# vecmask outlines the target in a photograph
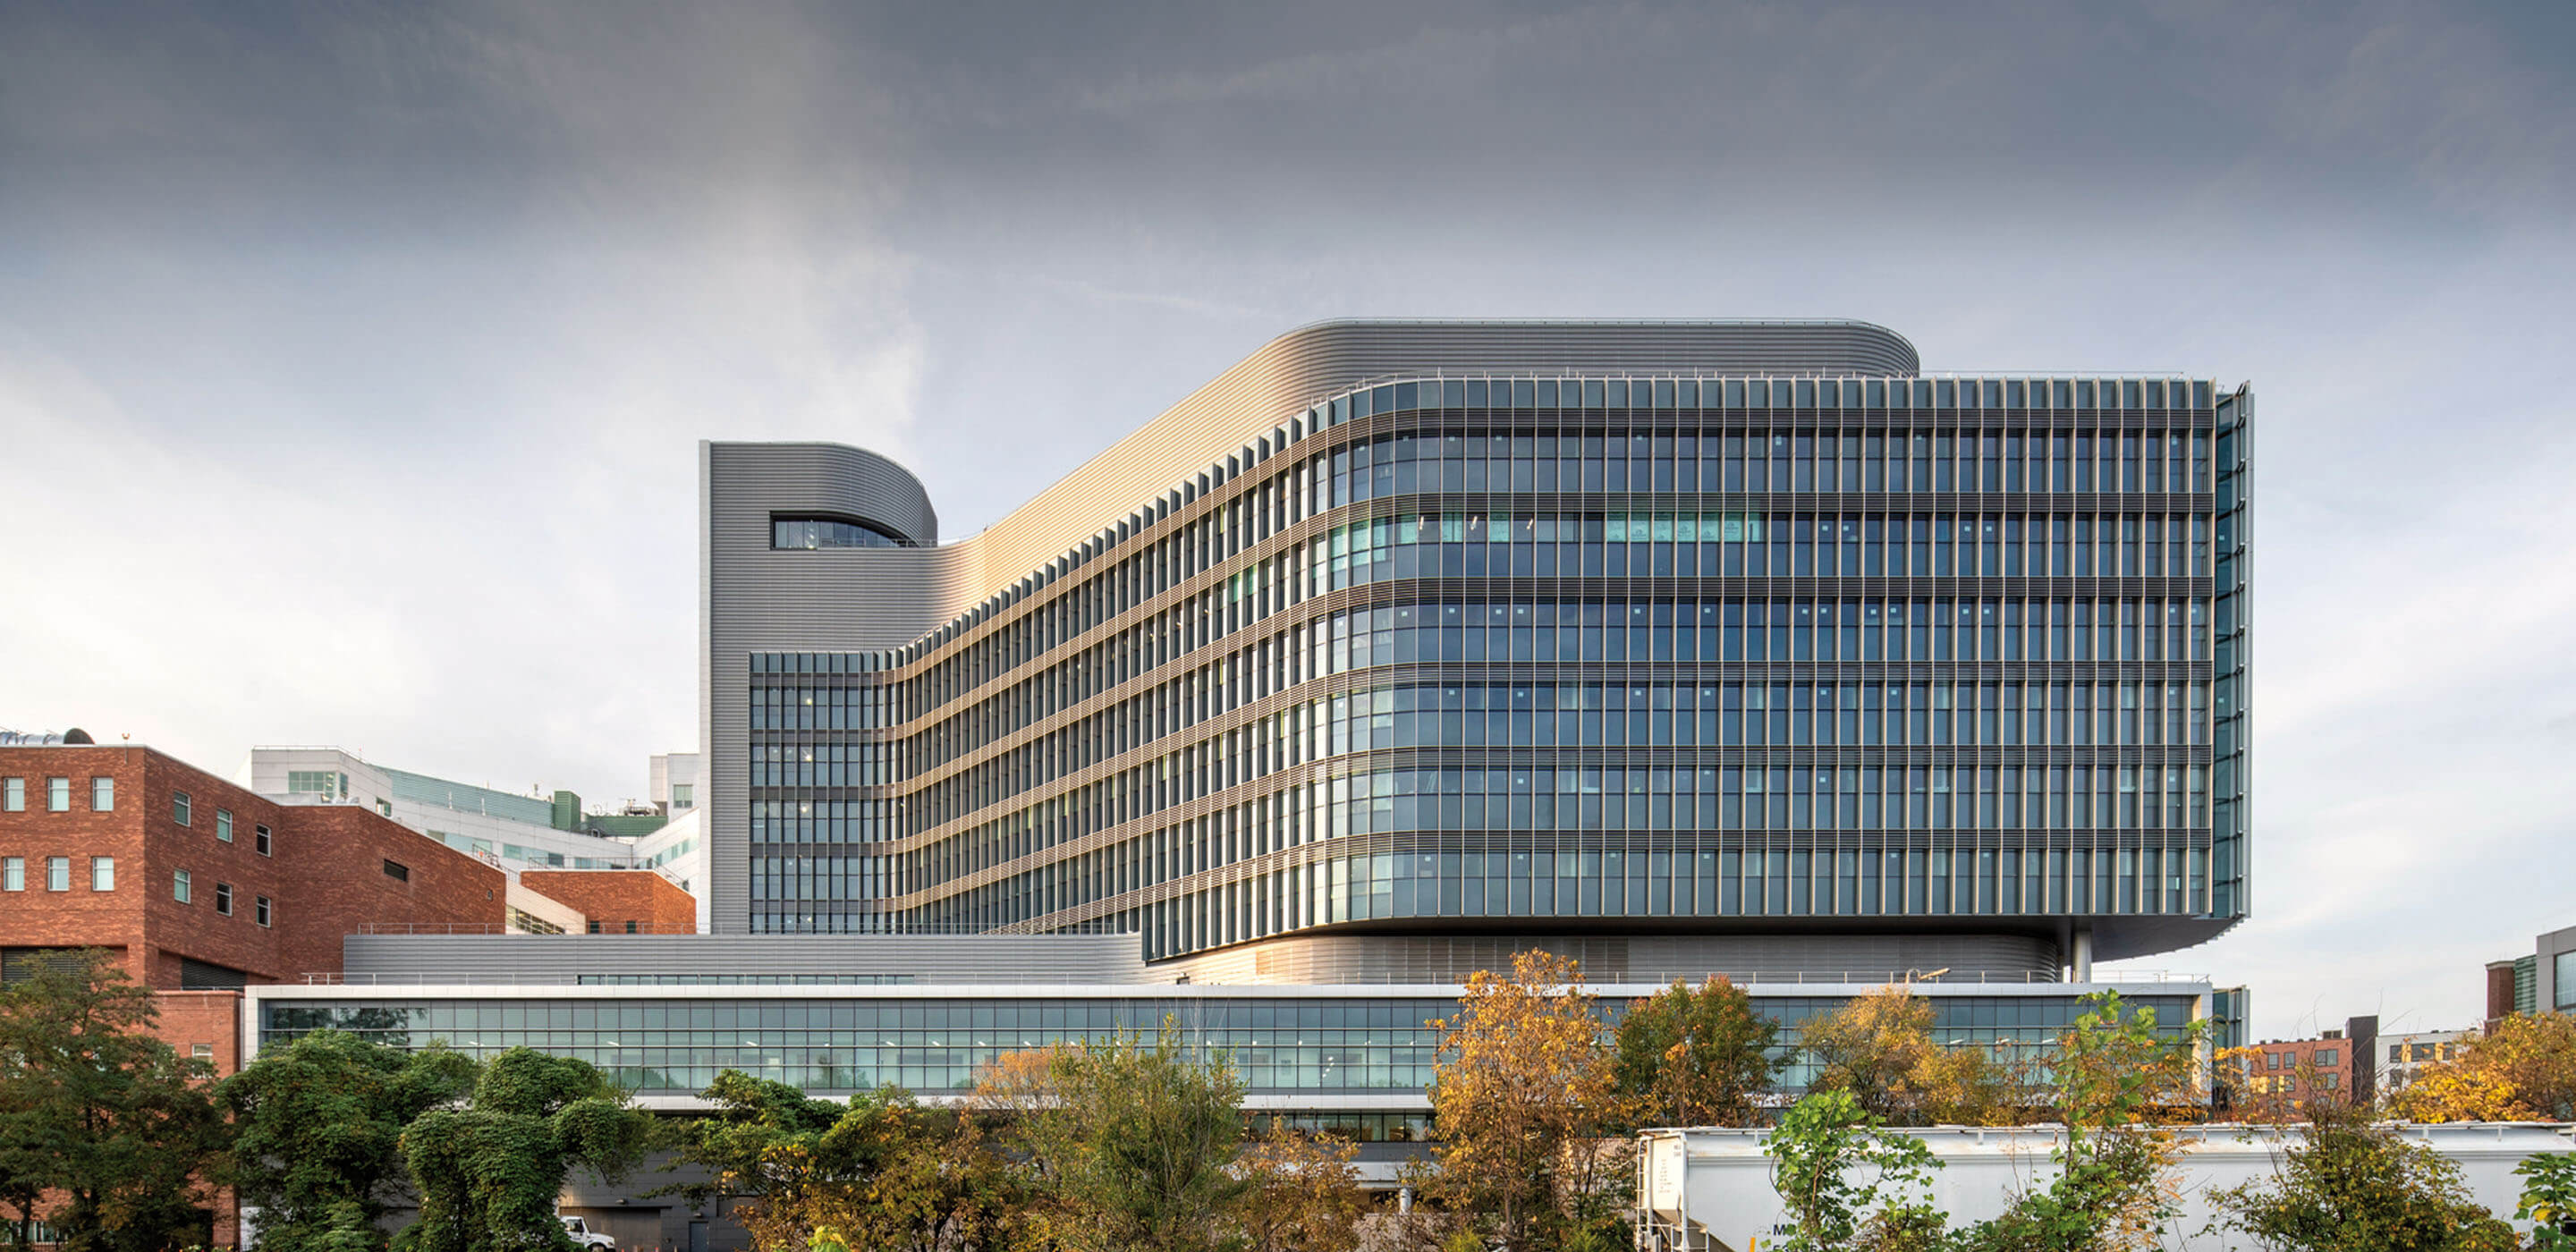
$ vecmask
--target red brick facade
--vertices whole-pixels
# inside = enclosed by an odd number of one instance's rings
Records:
[[[0,747],[0,796],[18,779],[16,810],[0,800],[0,869],[16,857],[16,891],[0,890],[0,949],[100,947],[115,951],[127,972],[158,993],[159,1035],[183,1056],[202,1057],[222,1076],[236,1072],[242,1059],[242,996],[234,990],[184,990],[188,961],[234,972],[250,983],[290,982],[342,971],[342,938],[370,923],[445,923],[500,928],[506,879],[502,871],[360,807],[279,805],[146,747],[102,746]],[[215,1243],[235,1243],[238,1229],[229,1193],[214,1203]],[[66,806],[54,810],[52,780],[63,779]],[[96,804],[99,778],[113,783],[104,811]],[[112,858],[112,876],[99,876],[98,858]]]
[[[2252,1046],[2243,1059],[2244,1093],[2236,1098],[2239,1106],[2285,1118],[2293,1117],[2299,1106],[2311,1100],[2349,1101],[2353,1092],[2352,1075],[2356,1058],[2350,1041],[2339,1037],[2267,1042]]]
[[[179,991],[187,960],[237,972],[250,983],[288,982],[341,971],[341,938],[368,923],[458,923],[500,927],[505,877],[499,870],[360,807],[278,805],[156,751],[128,746],[0,747],[0,780],[23,779],[24,809],[0,812],[0,858],[19,858],[21,891],[0,893],[0,948],[96,946],[116,950],[131,975],[156,990]],[[113,779],[112,806],[105,812],[94,808],[95,779]],[[50,809],[51,779],[67,779],[68,810]],[[93,878],[100,857],[113,858],[113,882]]]
[[[694,932],[697,914],[695,898],[653,870],[528,870],[520,874],[521,885],[582,912],[589,920],[591,933],[673,934]]]

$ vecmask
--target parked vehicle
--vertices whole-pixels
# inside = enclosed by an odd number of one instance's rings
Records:
[[[559,1216],[560,1220],[575,1243],[586,1249],[595,1249],[599,1252],[615,1252],[616,1246],[614,1239],[607,1234],[589,1230],[584,1219],[577,1216]]]

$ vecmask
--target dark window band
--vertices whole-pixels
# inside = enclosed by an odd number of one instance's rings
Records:
[[[773,517],[773,550],[811,550],[833,548],[890,548],[915,546],[911,542],[872,524],[851,519],[825,516]]]

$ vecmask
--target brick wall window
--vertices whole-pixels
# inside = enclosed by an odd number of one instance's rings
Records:
[[[21,777],[12,777],[0,780],[0,811],[17,812],[24,811],[26,796],[25,779]]]
[[[70,858],[65,855],[47,858],[47,890],[57,892],[66,892],[70,890]]]
[[[54,777],[48,779],[48,810],[55,812],[65,812],[70,810],[70,779],[66,777]]]
[[[191,1054],[193,1059],[207,1060],[211,1061],[214,1055],[214,1045],[210,1043],[191,1043]]]
[[[271,898],[264,896],[255,896],[254,907],[254,920],[258,926],[267,927],[272,925],[273,908]]]
[[[230,884],[220,882],[216,884],[214,901],[216,913],[223,916],[232,916],[234,911],[234,890]]]
[[[383,873],[394,880],[407,883],[409,879],[409,870],[406,864],[389,859],[385,859],[382,863]]]
[[[19,892],[25,890],[25,862],[23,857],[13,856],[0,859],[0,890]]]
[[[90,859],[91,877],[91,890],[95,892],[113,891],[115,887],[115,859],[111,856],[95,856]]]
[[[108,812],[114,810],[114,785],[115,781],[113,777],[93,777],[92,782],[91,808],[97,812]]]
[[[173,899],[182,904],[192,903],[192,884],[190,871],[183,869],[174,871],[172,891]]]
[[[227,810],[217,809],[215,819],[215,836],[220,841],[230,843],[234,838],[234,821],[233,814]]]
[[[172,796],[173,804],[173,821],[180,825],[186,826],[191,824],[191,800],[187,793],[174,791]]]
[[[272,832],[267,825],[254,825],[254,849],[260,856],[272,856]]]

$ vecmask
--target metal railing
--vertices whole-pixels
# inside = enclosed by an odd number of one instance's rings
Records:
[[[505,923],[437,922],[362,922],[354,933],[362,935],[493,935],[526,933],[513,930]],[[636,922],[630,930],[624,922],[602,923],[616,928],[564,933],[604,936],[699,934],[694,924],[659,927],[647,922]]]
[[[1463,977],[1453,973],[1366,973],[1310,983],[1279,977],[1257,981],[1197,981],[1184,974],[1150,968],[1142,970],[1107,970],[1090,973],[1028,972],[989,977],[926,979],[910,971],[821,971],[789,970],[746,972],[742,984],[694,982],[691,975],[674,973],[670,982],[580,983],[583,977],[623,976],[623,971],[585,970],[548,971],[541,976],[501,973],[307,973],[305,985],[385,986],[574,985],[643,988],[661,986],[932,986],[967,991],[978,987],[1011,986],[1118,987],[1147,998],[1173,987],[1252,991],[1281,987],[1323,988],[1396,986],[1450,988],[1463,986]],[[1783,986],[1880,986],[1907,981],[1904,971],[1789,971],[1732,978],[1739,985],[1754,990]],[[2040,973],[1980,972],[1910,982],[1915,987],[1974,986],[2079,986]],[[2108,984],[2207,985],[2207,976],[2152,970],[2101,981]],[[1606,987],[1639,988],[1668,984],[1671,980],[1621,978],[1586,984],[1594,992]],[[757,977],[843,979],[847,982],[756,983],[746,980]],[[901,976],[914,980],[897,984],[884,980]]]

